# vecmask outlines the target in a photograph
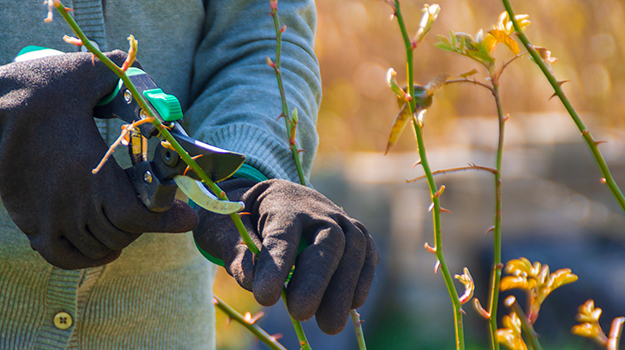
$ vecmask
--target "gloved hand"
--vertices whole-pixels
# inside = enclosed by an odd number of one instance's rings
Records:
[[[134,188],[123,169],[111,158],[96,176],[90,171],[100,162],[108,147],[100,135],[93,117],[93,108],[101,98],[112,91],[119,79],[98,58],[93,62],[91,53],[74,53],[0,66],[0,193],[4,205],[13,221],[28,237],[33,248],[50,263],[64,269],[84,268],[109,263],[118,257],[124,248],[145,232],[184,232],[192,230],[199,221],[194,210],[182,202],[175,203],[171,210],[161,213],[154,213],[147,210],[136,196]],[[119,65],[125,60],[126,54],[118,50],[106,55]]]
[[[245,202],[245,210],[251,215],[241,215],[242,221],[260,250],[257,260],[247,248],[229,216],[216,214],[200,209],[200,223],[194,231],[194,236],[199,247],[218,259],[223,260],[227,272],[235,278],[242,287],[253,292],[256,300],[265,307],[275,304],[279,299],[285,282],[294,264],[295,269],[286,291],[288,310],[292,317],[301,321],[307,320],[314,315],[321,330],[328,334],[336,334],[344,328],[349,316],[349,310],[363,305],[368,294],[379,258],[372,238],[362,224],[351,218],[341,209],[320,193],[309,188],[283,180],[269,180],[258,183],[243,178],[223,181],[220,186],[227,194],[230,200],[239,200]],[[297,255],[301,239],[309,245]]]

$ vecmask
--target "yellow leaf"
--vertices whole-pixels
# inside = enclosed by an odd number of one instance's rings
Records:
[[[534,276],[538,273],[534,273],[532,264],[527,258],[522,257],[519,259],[513,259],[509,261],[506,265],[505,270],[507,273],[515,275]],[[540,268],[538,266],[538,271]]]
[[[411,116],[410,109],[408,103],[404,103],[404,104],[395,118],[393,123],[392,128],[388,141],[385,153],[385,156],[397,141],[408,123]]]
[[[532,23],[531,22],[529,19],[529,15],[527,14],[517,14],[519,15],[515,15],[515,18],[519,24],[519,25],[521,28],[521,30],[523,30],[528,26]]]
[[[477,74],[479,71],[475,68],[470,71],[465,73],[459,74],[460,77],[464,78],[468,78],[470,76]]]
[[[504,10],[499,16],[497,25],[494,26],[496,30],[504,31],[508,36],[515,32],[514,27],[512,21],[510,21],[508,13]],[[532,23],[529,20],[529,15],[525,14],[515,15],[515,18],[519,24],[521,30],[523,30]]]
[[[581,324],[573,326],[571,330],[573,334],[578,335],[583,337],[594,338],[596,335],[596,327],[589,323],[583,323],[585,324]]]
[[[502,319],[502,324],[503,324],[505,328],[512,330],[514,334],[519,335],[521,334],[521,329],[522,325],[520,320],[516,314],[512,311],[510,315],[505,315]]]
[[[589,300],[578,308],[578,313],[576,316],[576,320],[583,323],[592,322],[598,322],[602,312],[602,308],[595,308],[593,299],[589,299]]]
[[[572,273],[570,269],[566,268],[567,269],[560,269],[553,273],[549,277],[549,284],[552,289],[555,289],[566,284],[574,282],[578,280],[578,276]]]
[[[502,322],[505,328],[497,330],[496,335],[497,341],[505,346],[509,349],[514,350],[527,350],[527,347],[522,337],[521,332],[521,323],[519,319],[513,311],[509,316],[507,315],[503,317]]]
[[[502,278],[500,284],[500,291],[504,291],[512,289],[519,289],[528,290],[532,289],[535,285],[535,280],[531,279],[529,280],[522,276],[507,276]]]
[[[515,40],[510,37],[505,31],[497,29],[494,29],[489,32],[490,36],[491,35],[498,41],[496,42],[500,42],[506,45],[515,55],[519,53],[519,49],[518,45]]]

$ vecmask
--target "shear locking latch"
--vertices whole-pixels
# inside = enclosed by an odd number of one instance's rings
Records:
[[[183,118],[182,109],[178,100],[175,96],[164,93],[160,88],[156,88],[158,89],[154,89],[143,91],[143,95],[147,98],[148,102],[156,109],[158,113],[164,121],[172,122],[177,121]]]

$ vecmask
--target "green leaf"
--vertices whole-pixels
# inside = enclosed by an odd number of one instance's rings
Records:
[[[490,66],[491,65],[495,62],[494,58],[487,53],[480,50],[472,49],[466,51],[466,55],[473,59],[478,61],[486,66]]]
[[[451,29],[450,32],[450,36],[451,44],[455,51],[457,48],[457,46],[456,35]]]
[[[438,35],[439,42],[435,43],[435,47],[445,50],[455,52],[456,50],[450,42],[448,38],[442,35]]]

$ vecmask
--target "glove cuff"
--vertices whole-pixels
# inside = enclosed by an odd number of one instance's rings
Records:
[[[222,267],[225,267],[224,261],[221,259],[215,257],[210,254],[200,247],[195,239],[194,238],[194,242],[197,248],[201,254],[203,256],[212,263]]]
[[[269,179],[261,172],[255,168],[249,165],[244,163],[233,175],[232,177],[237,178],[242,178],[256,181],[261,182]]]

